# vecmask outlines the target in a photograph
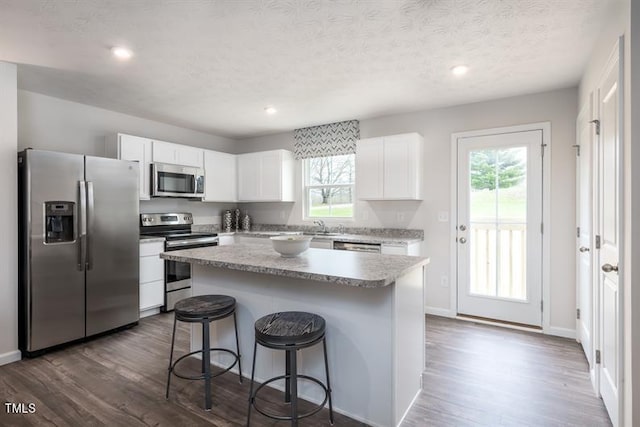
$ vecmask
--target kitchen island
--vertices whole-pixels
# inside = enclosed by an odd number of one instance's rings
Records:
[[[238,244],[161,253],[161,258],[192,263],[192,295],[224,294],[236,297],[239,334],[244,376],[250,377],[250,363],[253,356],[254,322],[264,315],[278,311],[309,311],[323,316],[327,323],[327,342],[334,410],[350,417],[375,426],[394,426],[399,424],[421,388],[421,375],[424,369],[424,269],[430,260],[420,257],[310,249],[298,257],[284,258],[270,248],[260,245]],[[258,382],[284,373],[284,353],[259,347],[256,365],[256,378]],[[299,372],[324,379],[322,345],[299,351]],[[235,344],[232,317],[212,323],[211,333],[214,346],[233,348]],[[299,392],[301,397],[314,402],[321,402],[323,395],[318,387],[306,381],[300,381]],[[192,330],[192,350],[200,349],[201,333],[195,325]],[[215,363],[228,364],[230,360],[224,354],[212,357]]]

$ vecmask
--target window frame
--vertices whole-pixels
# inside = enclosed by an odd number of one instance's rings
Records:
[[[327,223],[332,223],[336,224],[346,222],[351,222],[355,221],[356,215],[356,203],[355,184],[356,180],[355,165],[355,153],[349,155],[353,156],[353,181],[349,184],[309,184],[310,161],[314,158],[308,158],[302,159],[302,178],[303,206],[302,213],[303,221],[314,221],[321,220]],[[309,207],[310,199],[309,201],[310,190],[323,188],[350,188],[352,196],[352,216],[348,217],[315,217],[309,215],[310,205]],[[325,157],[337,157],[342,155],[332,155],[330,156],[322,156]]]

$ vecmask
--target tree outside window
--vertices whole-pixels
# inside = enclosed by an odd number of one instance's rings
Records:
[[[353,203],[355,172],[355,158],[353,154],[346,155],[311,158],[305,160],[305,215],[310,218],[353,218]]]

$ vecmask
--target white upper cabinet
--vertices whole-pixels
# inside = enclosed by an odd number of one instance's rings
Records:
[[[236,155],[208,150],[204,150],[205,191],[203,201],[212,202],[237,202],[237,162]]]
[[[139,166],[139,194],[140,200],[150,200],[150,181],[151,175],[150,166],[152,159],[152,142],[150,139],[124,134],[117,134],[106,137],[106,153],[108,157],[116,158],[122,160],[137,161]]]
[[[359,199],[370,200],[422,200],[422,176],[423,140],[422,136],[416,133],[409,133],[375,138],[363,139],[357,142],[356,151],[356,194]]]
[[[203,168],[203,149],[201,149],[184,145],[154,140],[153,143],[153,155],[152,160],[153,162],[164,163],[201,168]]]
[[[274,150],[237,155],[238,179],[238,201],[250,202],[257,201],[263,202],[272,201],[294,201],[294,186],[295,164],[292,152],[284,150]]]

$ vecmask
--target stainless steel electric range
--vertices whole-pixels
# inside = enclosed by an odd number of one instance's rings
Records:
[[[165,251],[170,251],[218,245],[218,235],[214,233],[192,232],[193,217],[191,213],[142,213],[140,217],[140,236],[165,237]],[[173,310],[176,302],[180,300],[191,296],[191,264],[187,263],[165,260],[165,302],[161,310],[165,312]]]

